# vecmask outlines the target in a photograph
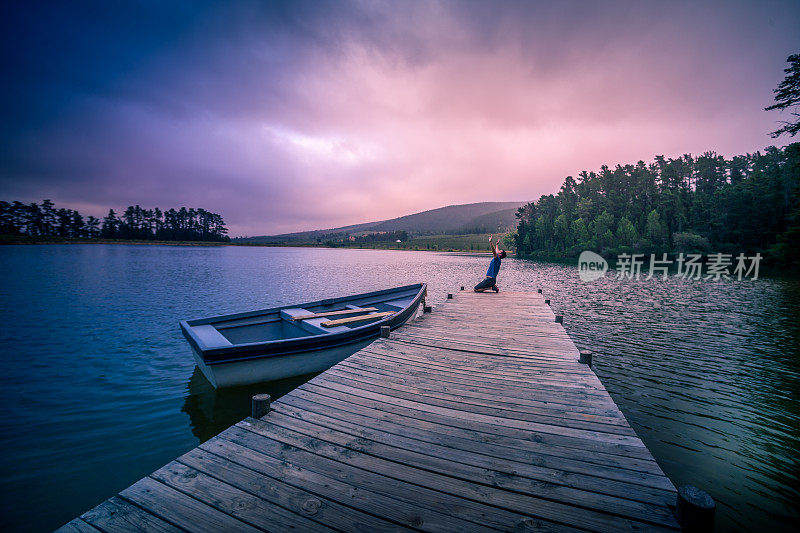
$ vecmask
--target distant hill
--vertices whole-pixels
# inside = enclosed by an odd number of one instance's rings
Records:
[[[339,234],[361,234],[375,232],[384,232],[405,231],[412,235],[439,235],[444,234],[459,235],[473,233],[484,233],[510,231],[516,226],[515,212],[521,206],[526,202],[484,202],[478,203],[448,206],[382,221],[365,223],[335,228],[268,236],[262,236],[232,239],[241,243],[275,244],[313,241],[326,235]]]
[[[474,218],[462,225],[455,234],[470,234],[489,233],[507,231],[513,230],[517,225],[517,220],[515,215],[519,207],[525,204],[516,204],[512,207],[491,212],[481,215]]]

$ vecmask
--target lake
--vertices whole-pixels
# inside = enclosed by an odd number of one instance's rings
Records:
[[[429,301],[437,305],[463,284],[469,288],[484,277],[488,257],[438,253],[340,249],[118,245],[0,246],[0,484],[0,526],[5,530],[48,530],[63,524],[249,414],[251,394],[267,391],[277,397],[303,382],[295,380],[217,392],[201,376],[178,326],[179,320],[295,303],[425,281],[429,283]],[[678,279],[637,281],[606,278],[588,283],[580,282],[576,265],[551,264],[507,258],[497,279],[501,289],[533,291],[541,287],[578,347],[594,350],[594,369],[640,437],[675,484],[693,483],[716,498],[718,529],[760,530],[769,522],[773,531],[790,530],[800,519],[800,281],[792,278],[710,282]]]

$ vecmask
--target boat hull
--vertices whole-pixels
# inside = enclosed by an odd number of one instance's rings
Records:
[[[196,349],[192,349],[197,365],[208,380],[215,388],[222,388],[247,385],[277,380],[314,373],[321,372],[340,362],[349,356],[373,342],[374,337],[347,345],[294,354],[252,359],[211,365],[206,363]]]

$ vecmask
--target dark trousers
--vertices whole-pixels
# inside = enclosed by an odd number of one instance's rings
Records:
[[[487,277],[475,286],[474,290],[486,289],[494,287],[496,283],[496,278],[492,277]]]

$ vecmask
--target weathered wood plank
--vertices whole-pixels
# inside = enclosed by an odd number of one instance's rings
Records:
[[[367,427],[307,410],[297,410],[283,405],[279,413],[319,426],[367,440],[373,443],[400,448],[402,452],[392,451],[392,456],[398,458],[408,458],[413,466],[422,465],[425,469],[437,464],[441,473],[458,476],[478,483],[482,479],[499,479],[494,485],[513,490],[523,491],[534,496],[570,503],[579,501],[586,507],[599,510],[612,509],[616,512],[640,520],[649,520],[662,514],[662,518],[659,523],[670,523],[672,516],[666,506],[674,501],[669,492],[652,490],[648,488],[581,474],[568,474],[562,471],[508,459],[501,459],[462,448],[425,442],[387,431],[385,423],[378,422]],[[435,459],[420,458],[421,454]],[[287,420],[278,420],[281,425]],[[406,451],[414,452],[407,455]]]
[[[239,428],[233,427],[200,447],[270,476],[272,469],[271,462],[277,460],[282,464],[295,465],[299,468],[306,468],[351,485],[445,514],[451,515],[470,522],[469,530],[486,526],[501,530],[517,531],[525,529],[525,524],[531,525],[533,521],[530,517],[501,510],[483,503],[473,501],[378,473],[371,469],[358,468],[361,454],[342,449],[343,457],[334,458],[333,445],[320,446],[302,437],[293,440],[291,435],[299,435],[289,431],[281,432],[277,440]],[[455,520],[452,527],[460,527],[459,520]],[[384,462],[395,471],[396,467]]]
[[[280,491],[308,494],[297,499],[307,502],[312,498],[321,503],[311,506],[315,519],[343,530],[359,530],[402,531],[411,528],[427,531],[435,531],[447,528],[454,531],[488,530],[476,524],[437,512],[366,489],[360,484],[347,484],[295,463],[291,464],[223,439],[205,443],[201,449],[195,449],[181,458],[183,463],[224,475],[250,490],[257,489],[260,494],[268,484],[279,483]],[[309,507],[306,503],[295,511],[303,514]],[[293,486],[288,490],[282,487],[286,484]]]
[[[100,531],[91,525],[87,523],[80,518],[76,518],[66,524],[55,530],[55,533],[99,533]]]
[[[463,505],[480,510],[481,505],[489,505],[491,510],[487,515],[486,521],[500,518],[505,526],[499,529],[519,531],[532,529],[546,531],[572,531],[576,529],[557,521],[553,521],[542,518],[530,501],[523,497],[521,501],[513,494],[496,488],[477,485],[452,477],[418,469],[358,450],[323,440],[311,440],[304,434],[265,422],[261,424],[255,424],[255,419],[247,419],[225,433],[225,437],[257,450],[269,439],[274,439],[279,442],[292,445],[319,456],[325,457],[416,486],[413,490],[428,488],[463,499]],[[249,440],[242,440],[241,436],[233,431],[240,428],[258,436],[268,437]]]
[[[80,516],[82,519],[107,533],[123,533],[131,531],[144,531],[160,533],[178,533],[182,530],[132,504],[117,497],[113,497]]]
[[[277,529],[289,531],[310,531],[330,533],[331,529],[310,519],[307,515],[284,508],[264,499],[263,497],[250,494],[230,484],[228,479],[224,482],[179,462],[172,462],[153,473],[151,477],[216,509],[260,529]],[[315,507],[321,505],[320,501],[309,494],[301,500],[300,507]]]
[[[543,402],[530,401],[523,398],[498,394],[484,394],[479,390],[433,379],[416,378],[411,376],[402,378],[386,379],[397,375],[390,371],[380,373],[361,368],[352,368],[348,365],[339,365],[326,376],[335,376],[347,379],[349,383],[368,384],[399,392],[420,393],[428,397],[456,403],[465,404],[464,410],[471,410],[475,408],[487,408],[509,413],[508,417],[514,417],[514,413],[520,413],[521,419],[564,419],[564,425],[576,424],[574,427],[586,427],[613,432],[617,429],[620,434],[634,434],[627,422],[621,415],[611,416],[592,413],[576,413],[566,409],[563,404],[556,406]],[[606,426],[617,426],[610,429]]]
[[[215,477],[222,478],[237,487],[283,507],[295,513],[297,521],[313,520],[318,523],[306,528],[300,527],[300,531],[307,529],[318,529],[329,526],[338,530],[349,526],[355,529],[379,529],[394,530],[403,529],[389,522],[343,505],[326,497],[298,487],[307,485],[306,479],[295,473],[296,469],[291,465],[263,458],[252,459],[252,452],[230,441],[218,437],[210,440],[179,458],[179,462]],[[347,486],[340,494],[346,499],[356,488]]]
[[[425,455],[419,451],[387,446],[381,443],[340,432],[272,412],[268,421],[248,418],[246,422],[250,424],[247,429],[256,432],[262,431],[267,435],[272,435],[278,427],[292,430],[312,438],[318,447],[322,441],[338,445],[355,452],[364,452],[370,468],[378,468],[374,459],[385,456],[392,457],[392,469],[397,470],[399,465],[406,465],[410,471],[425,472],[425,479],[431,482],[432,474],[438,474],[440,478],[456,479],[481,493],[487,499],[490,493],[494,496],[491,504],[502,506],[514,511],[533,514],[542,519],[591,530],[612,531],[634,529],[636,521],[607,513],[614,512],[613,508],[600,512],[584,508],[581,502],[564,503],[533,496],[529,491],[535,488],[536,483],[529,483],[527,489],[513,490],[513,477],[505,473],[495,472]],[[660,519],[660,515],[651,518]]]
[[[464,372],[434,372],[424,366],[402,365],[381,361],[367,363],[358,359],[349,359],[337,365],[338,369],[349,368],[357,371],[368,370],[374,374],[380,374],[397,379],[419,379],[490,395],[522,399],[542,405],[548,405],[572,413],[576,412],[624,418],[609,397],[586,390],[567,389],[552,385],[545,386],[540,381],[533,384],[518,381],[511,384],[506,384]]]
[[[321,326],[326,327],[333,327],[335,326],[365,321],[389,316],[398,313],[395,311],[388,311],[386,312],[382,312],[352,317],[324,321],[320,323]]]
[[[584,455],[575,451],[573,457],[565,458],[532,452],[518,446],[496,444],[497,439],[488,439],[482,434],[473,431],[428,423],[423,420],[405,418],[330,398],[316,397],[306,393],[305,397],[296,394],[282,400],[281,412],[293,407],[295,415],[306,412],[332,415],[341,420],[348,420],[366,427],[382,427],[391,432],[435,444],[467,450],[504,460],[514,461],[555,470],[615,480],[669,491],[667,496],[658,491],[652,494],[659,494],[659,500],[664,496],[672,503],[674,486],[662,475],[654,475],[642,472],[632,471],[617,467],[613,468],[591,463],[585,463],[578,459]],[[638,487],[632,487],[628,490],[642,490]],[[637,499],[637,494],[629,494],[633,499]],[[644,491],[643,496],[649,496],[649,491]],[[308,400],[309,395],[317,401]]]
[[[148,476],[121,492],[120,497],[141,507],[147,511],[185,530],[200,532],[237,531],[256,532],[260,530],[176,490]]]
[[[449,415],[457,420],[486,422],[500,426],[513,427],[539,433],[546,433],[592,440],[634,448],[640,448],[646,451],[642,442],[636,437],[632,435],[620,435],[593,430],[569,427],[553,424],[507,417],[500,414],[490,414],[459,409],[458,406],[446,406],[432,398],[421,396],[413,397],[405,394],[405,398],[398,394],[384,394],[377,390],[373,391],[361,386],[356,387],[343,380],[339,380],[332,376],[326,376],[326,380],[318,380],[315,384],[323,384],[328,387],[347,391],[365,397],[378,399],[400,405],[412,406],[417,409],[432,412]]]
[[[377,341],[365,349],[365,353],[372,353],[380,355],[387,352],[392,353],[405,357],[410,356],[415,359],[441,363],[447,362],[466,367],[471,367],[477,364],[484,364],[493,369],[501,369],[512,374],[522,374],[546,371],[570,373],[577,377],[586,379],[599,386],[598,382],[593,379],[591,375],[584,372],[576,371],[574,364],[578,359],[578,353],[570,354],[554,350],[550,353],[545,353],[539,346],[522,355],[495,355],[481,346],[473,346],[470,350],[446,348],[447,357],[442,359],[440,350],[444,347],[434,345],[439,341],[431,341],[430,345],[417,343],[410,343],[401,338],[388,340]]]
[[[597,465],[607,465],[615,470],[618,469],[649,473],[662,478],[663,472],[649,455],[642,459],[633,457],[624,450],[613,448],[609,450],[596,446],[593,441],[564,441],[555,437],[487,424],[475,423],[464,424],[454,419],[436,414],[368,399],[326,388],[309,386],[294,391],[290,398],[310,398],[324,404],[333,404],[338,401],[344,402],[348,409],[355,410],[365,408],[375,413],[376,418],[395,417],[410,426],[431,427],[441,434],[465,432],[481,442],[494,443],[521,450],[528,450],[532,453],[564,458],[577,458],[581,461]]]
[[[620,413],[609,395],[591,386],[575,386],[551,380],[527,379],[511,379],[500,377],[496,373],[494,377],[479,369],[471,371],[452,368],[444,371],[430,365],[403,364],[383,358],[373,360],[361,358],[350,359],[340,364],[344,366],[363,365],[372,367],[376,371],[381,369],[380,365],[394,365],[410,375],[439,376],[448,382],[461,383],[480,388],[499,389],[500,393],[517,395],[533,399],[538,398],[548,402],[565,403],[573,408],[582,406],[591,407],[599,406],[614,413]]]
[[[416,354],[409,350],[390,351],[385,348],[375,348],[371,347],[348,359],[347,362],[367,364],[393,363],[402,368],[422,367],[429,372],[434,371],[445,376],[449,375],[462,377],[471,375],[473,379],[479,377],[506,382],[511,386],[522,386],[528,389],[542,385],[546,385],[569,390],[574,389],[580,391],[599,394],[606,398],[596,377],[576,375],[577,368],[571,362],[569,367],[565,366],[559,369],[551,369],[532,367],[522,369],[510,368],[498,362],[496,358],[489,359],[485,358],[470,361],[448,360],[448,365],[442,365],[431,352]]]
[[[594,388],[602,388],[602,385],[596,377],[577,368],[578,355],[562,356],[558,359],[551,355],[527,355],[523,357],[499,356],[484,352],[482,348],[476,347],[471,351],[446,349],[446,358],[441,358],[443,348],[410,343],[390,339],[389,341],[375,342],[354,357],[358,358],[374,356],[399,358],[403,360],[418,361],[433,365],[453,365],[463,369],[484,368],[492,371],[492,373],[502,372],[510,376],[541,375],[545,373],[555,373],[554,377],[564,377],[558,374],[568,374],[581,381],[591,383]]]
[[[351,309],[347,309],[335,311],[331,311],[290,317],[292,321],[298,321],[331,316],[337,316],[349,314],[367,313],[368,312],[378,311],[378,309],[373,307],[366,307],[368,308]]]

